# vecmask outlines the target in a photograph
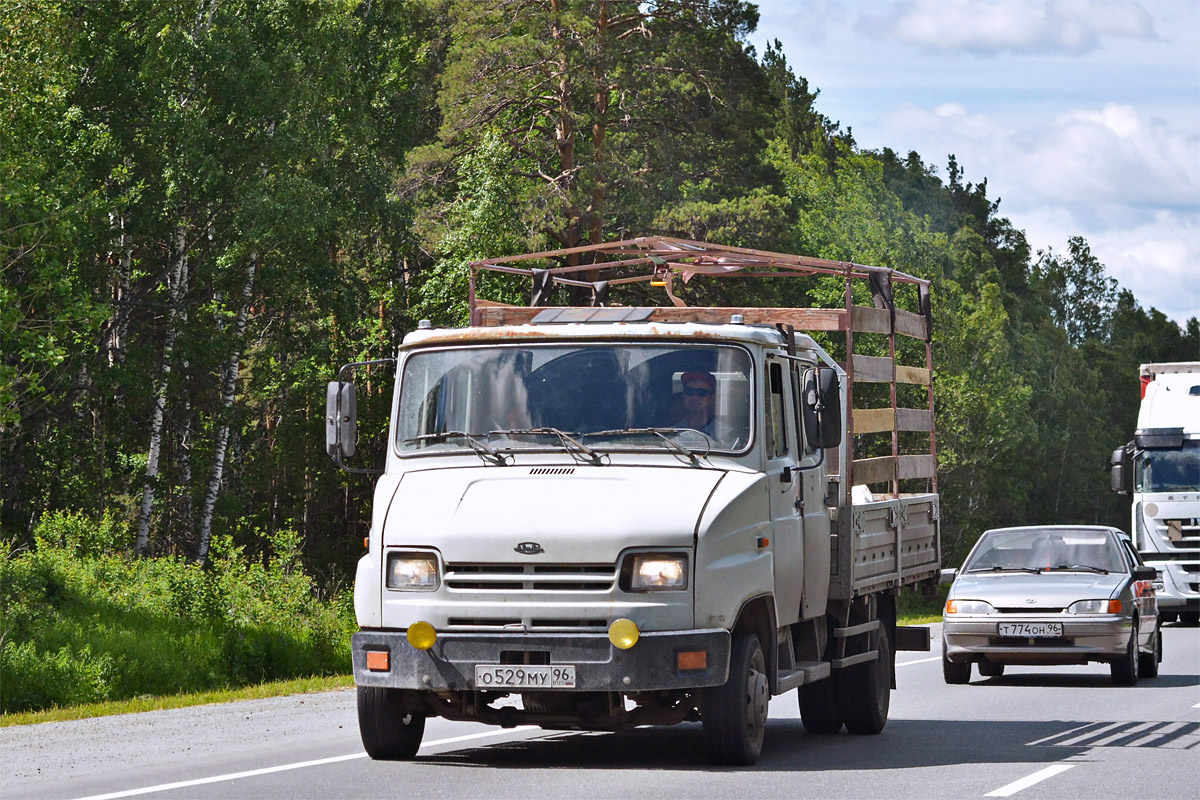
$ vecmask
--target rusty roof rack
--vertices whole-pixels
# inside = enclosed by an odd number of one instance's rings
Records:
[[[892,433],[892,455],[850,460],[847,483],[890,484],[892,495],[899,496],[900,480],[927,479],[936,492],[936,441],[933,418],[930,282],[894,269],[663,237],[651,236],[609,243],[480,260],[469,264],[469,307],[472,326],[527,324],[546,309],[555,286],[565,286],[590,295],[590,307],[607,306],[612,287],[645,282],[663,289],[671,305],[639,308],[638,320],[661,322],[726,323],[736,313],[747,323],[770,323],[786,333],[787,328],[845,333],[848,407],[847,442],[855,434]],[[845,280],[845,302],[843,308],[690,307],[672,291],[677,278],[686,283],[698,276],[709,278],[764,278],[834,276]],[[527,307],[489,301],[477,296],[477,275],[484,271],[524,275],[532,279],[531,302]],[[854,408],[853,387],[855,383],[890,383],[890,407],[864,409]],[[896,363],[896,334],[925,341],[924,366],[906,366]],[[887,335],[889,357],[873,357],[854,352],[854,333]],[[897,407],[897,383],[926,387],[928,409],[913,409]],[[918,455],[901,455],[899,441],[900,431],[929,432],[929,451]],[[914,312],[898,308],[893,290],[896,283],[916,286],[918,307]],[[871,291],[874,307],[854,305],[853,281],[865,280]]]

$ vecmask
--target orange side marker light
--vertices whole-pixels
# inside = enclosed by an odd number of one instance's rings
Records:
[[[385,672],[389,670],[389,651],[384,651],[373,650],[366,652],[366,659],[368,671],[383,671]]]

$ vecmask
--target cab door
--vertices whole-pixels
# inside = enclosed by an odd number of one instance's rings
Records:
[[[826,611],[831,563],[830,517],[825,504],[828,471],[825,461],[825,454],[805,439],[802,421],[802,389],[805,370],[816,365],[807,365],[797,361],[790,363],[793,405],[792,421],[796,436],[798,455],[798,476],[797,496],[801,517],[804,577],[800,618],[807,619],[823,615]]]
[[[799,506],[800,472],[798,468],[795,418],[793,412],[793,388],[788,364],[781,358],[769,358],[766,365],[764,416],[767,489],[772,525],[772,547],[777,624],[781,627],[799,620],[803,590],[805,552],[803,522]]]

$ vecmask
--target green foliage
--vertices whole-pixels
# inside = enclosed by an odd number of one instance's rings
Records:
[[[64,513],[45,517],[36,529],[37,549],[16,551],[7,543],[0,555],[0,606],[3,610],[0,652],[0,708],[4,713],[103,700],[245,685],[267,680],[344,672],[349,666],[349,635],[355,627],[348,592],[322,603],[313,582],[301,565],[301,538],[291,530],[268,535],[269,553],[253,558],[229,536],[218,538],[208,568],[179,557],[134,558],[126,548],[113,548],[109,520],[90,524],[82,514]]]

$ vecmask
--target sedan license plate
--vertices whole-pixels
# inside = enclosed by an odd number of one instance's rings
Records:
[[[1033,638],[1043,638],[1062,637],[1062,623],[998,623],[998,635],[1002,637]]]
[[[575,665],[536,666],[524,665],[475,665],[475,689],[499,688],[504,689],[542,689],[575,688],[576,684]]]

